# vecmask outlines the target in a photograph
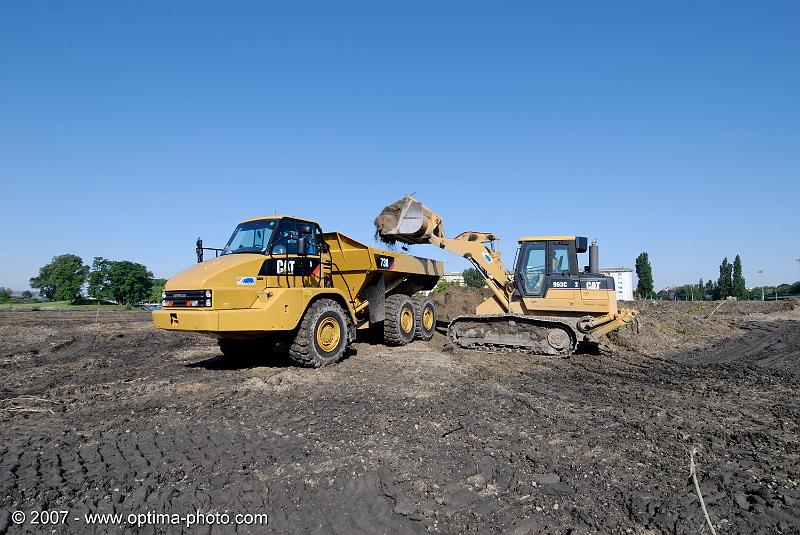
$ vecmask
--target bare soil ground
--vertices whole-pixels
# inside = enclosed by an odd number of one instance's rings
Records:
[[[92,527],[73,519],[88,511],[131,513],[151,511],[184,514],[195,511],[269,514],[268,526],[148,527],[145,532],[423,533],[701,533],[706,528],[689,469],[689,450],[694,447],[701,490],[718,533],[800,533],[800,420],[800,314],[791,304],[727,303],[709,317],[716,303],[635,303],[644,316],[640,335],[625,331],[613,335],[597,354],[579,354],[567,359],[443,350],[444,336],[394,349],[359,341],[347,361],[319,370],[292,367],[276,356],[256,361],[225,361],[212,340],[197,335],[157,332],[144,312],[105,312],[96,323],[94,312],[0,312],[0,533],[55,533],[134,532],[134,527]],[[64,526],[14,525],[11,510],[70,510]],[[456,296],[441,306],[451,314],[480,296]]]

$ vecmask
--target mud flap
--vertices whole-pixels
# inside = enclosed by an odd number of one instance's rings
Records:
[[[363,289],[361,293],[361,298],[369,302],[368,308],[370,324],[373,325],[385,321],[385,283],[382,273],[375,283]]]

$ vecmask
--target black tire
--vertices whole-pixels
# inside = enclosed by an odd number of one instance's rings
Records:
[[[329,299],[320,299],[312,304],[306,311],[288,353],[290,359],[300,366],[319,368],[338,362],[344,357],[347,346],[353,334],[350,318],[338,303]],[[332,345],[325,347],[326,340]]]
[[[413,298],[416,320],[415,339],[427,341],[431,340],[434,334],[436,326],[436,312],[434,302],[429,296],[417,296]]]
[[[398,346],[405,345],[413,341],[415,334],[416,317],[414,304],[409,296],[400,294],[396,294],[387,298],[385,302],[384,339],[387,344]],[[410,314],[410,326],[409,323],[409,312]]]

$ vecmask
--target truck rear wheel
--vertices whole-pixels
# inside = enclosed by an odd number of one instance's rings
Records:
[[[415,307],[416,319],[415,339],[427,341],[431,340],[435,331],[436,323],[436,313],[433,300],[427,296],[418,296],[413,299]]]
[[[384,339],[387,344],[394,345],[405,345],[409,343],[414,339],[416,327],[416,317],[414,304],[409,296],[400,294],[396,294],[387,298],[385,302]]]
[[[312,304],[306,311],[289,352],[289,357],[296,363],[303,366],[318,368],[340,361],[344,356],[351,332],[349,319],[340,305],[330,299],[320,299]]]

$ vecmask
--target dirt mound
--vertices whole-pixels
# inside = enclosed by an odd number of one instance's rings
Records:
[[[767,367],[800,375],[800,328],[797,321],[761,321],[748,323],[738,326],[739,337],[725,338],[706,347],[687,352],[679,352],[670,358],[688,363],[703,364],[725,364]]]
[[[754,322],[765,320],[775,321],[778,317],[793,313],[795,303],[791,301],[767,302],[744,301],[704,302],[635,301],[623,303],[619,306],[636,309],[640,312],[640,333],[636,332],[633,326],[608,334],[607,343],[612,350],[627,350],[649,355],[667,355],[679,352],[710,348],[726,340],[738,340],[745,336],[745,330],[753,328]]]
[[[693,314],[709,316],[712,312],[714,316],[750,316],[754,314],[769,314],[790,311],[797,306],[797,302],[793,300],[771,301],[661,301],[638,300],[640,301],[619,302],[619,307],[633,308],[649,314],[655,314],[667,310],[674,312],[683,312]]]
[[[392,244],[397,241],[395,237],[386,235],[386,233],[396,228],[398,224],[400,216],[406,198],[402,198],[384,208],[374,221],[374,225],[376,229],[375,234],[376,239],[388,244]]]
[[[433,295],[434,300],[439,320],[445,321],[449,321],[456,317],[464,315],[474,314],[477,306],[486,299],[491,296],[491,291],[487,288],[451,287],[442,292]]]

